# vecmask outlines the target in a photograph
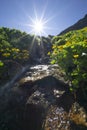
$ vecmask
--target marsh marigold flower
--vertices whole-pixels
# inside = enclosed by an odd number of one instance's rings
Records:
[[[78,58],[80,56],[77,54],[72,56],[75,58]]]

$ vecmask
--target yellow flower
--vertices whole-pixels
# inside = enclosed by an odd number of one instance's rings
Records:
[[[48,56],[49,55],[52,53],[48,52]]]
[[[54,49],[58,46],[54,45],[53,44],[52,49]]]
[[[21,51],[17,48],[16,51],[17,52]]]
[[[69,46],[72,44],[69,42],[68,42],[64,45]]]
[[[75,58],[78,58],[80,56],[77,54],[72,56]]]
[[[2,56],[7,57],[11,56],[10,55],[10,53],[3,53]]]
[[[14,52],[18,52],[21,51],[17,48],[12,48],[12,51]]]
[[[62,50],[63,48],[62,44],[61,46],[58,46],[58,49]]]
[[[56,50],[55,50],[53,51],[53,55],[55,55],[59,52]]]

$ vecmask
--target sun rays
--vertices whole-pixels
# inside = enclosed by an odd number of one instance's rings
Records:
[[[30,27],[30,32],[36,35],[42,36],[43,35],[47,35],[46,30],[47,28],[46,23],[47,23],[44,19],[35,17],[35,19],[34,19],[30,17],[31,22],[32,23],[27,25]]]
[[[36,35],[40,35],[40,37],[42,33],[43,35],[44,31],[45,25],[44,21],[37,19],[33,20],[32,18],[32,24],[29,24],[30,28],[31,26],[32,31],[30,31]]]
[[[24,10],[25,15],[26,17],[26,21],[24,20],[25,22],[22,24],[20,25],[24,27],[29,31],[27,31],[29,35],[33,36],[31,43],[30,49],[29,49],[31,53],[33,48],[34,47],[37,40],[38,38],[39,40],[39,45],[42,46],[43,46],[43,42],[42,38],[43,36],[47,37],[49,35],[48,32],[53,30],[53,29],[50,23],[54,18],[56,16],[52,15],[51,16],[50,18],[46,12],[47,5],[44,5],[46,6],[42,9],[42,13],[40,10],[39,12],[39,8],[37,11],[35,7],[33,7],[33,11],[32,14],[28,14],[28,11]]]
[[[42,21],[38,21],[38,20],[34,22],[33,29],[35,32],[35,34],[39,34],[37,33],[41,34],[43,32],[44,26]]]

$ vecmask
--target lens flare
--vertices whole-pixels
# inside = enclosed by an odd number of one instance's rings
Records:
[[[39,34],[43,33],[44,27],[44,25],[42,21],[37,20],[37,21],[34,22],[34,25],[32,25],[33,29],[35,33],[35,34]]]
[[[55,17],[55,15],[51,15],[51,17],[47,16],[46,10],[47,6],[47,4],[46,4],[44,9],[40,12],[37,12],[39,11],[35,9],[37,8],[33,7],[34,14],[33,12],[32,16],[27,13],[29,12],[25,11],[25,15],[27,16],[27,21],[23,24],[22,25],[27,27],[28,33],[30,34],[34,34],[36,36],[48,36],[49,35],[48,32],[54,30],[59,30],[56,28],[51,27],[54,25],[52,24],[53,25],[50,24]]]

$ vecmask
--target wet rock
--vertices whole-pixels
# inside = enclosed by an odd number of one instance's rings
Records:
[[[69,87],[68,83],[64,78],[65,74],[61,70],[59,66],[55,65],[36,65],[38,66],[33,66],[29,68],[28,68],[26,73],[21,73],[23,74],[21,78],[16,79],[11,86],[9,90],[10,91],[5,91],[5,93],[1,96],[0,97],[0,129],[5,130],[33,130],[82,130],[87,128],[86,123],[87,125],[86,120],[87,116],[85,111],[78,103],[74,103],[75,101],[73,94],[70,93],[68,87]],[[82,126],[77,126],[80,125]]]
[[[82,125],[87,126],[87,115],[85,109],[82,107],[76,102],[72,105],[72,106],[69,113],[72,120],[77,124],[78,124]]]
[[[46,118],[46,122],[44,128],[46,130],[65,130],[63,129],[68,130],[69,130],[70,126],[69,118],[67,113],[66,113],[62,107],[58,108],[60,107],[55,106],[51,106],[49,110]]]

